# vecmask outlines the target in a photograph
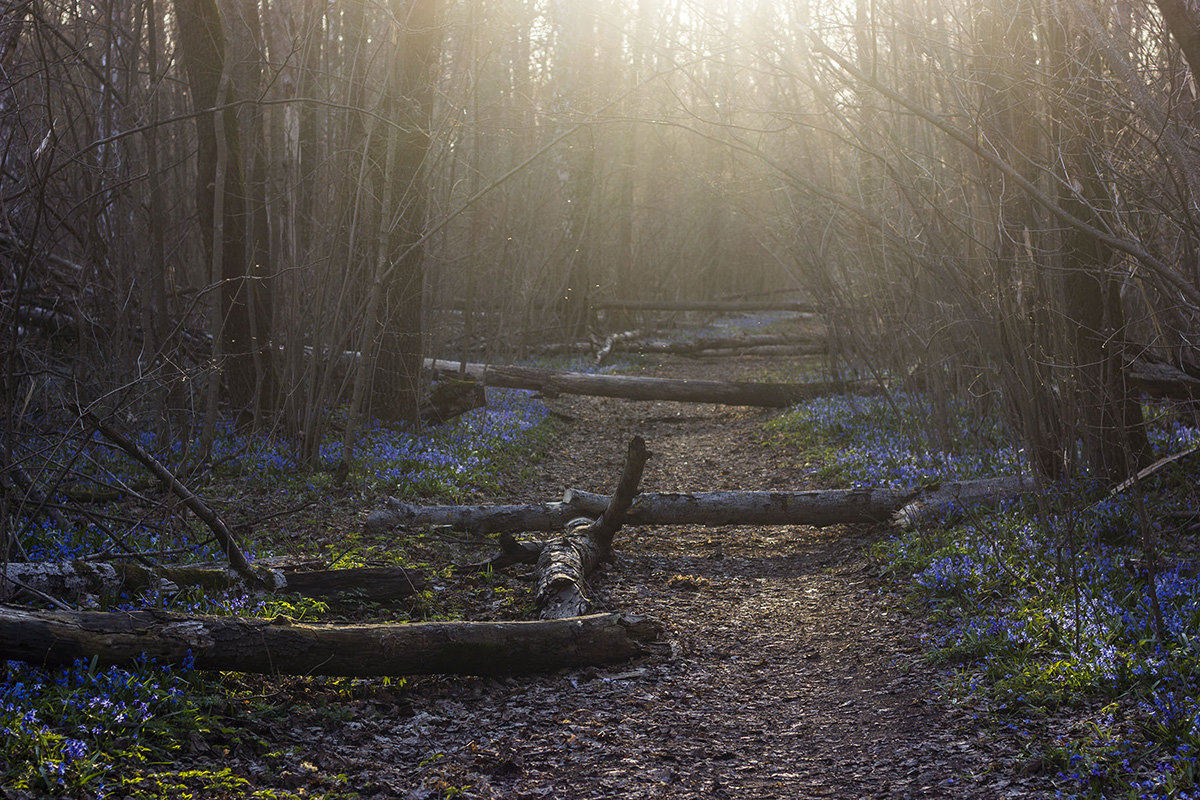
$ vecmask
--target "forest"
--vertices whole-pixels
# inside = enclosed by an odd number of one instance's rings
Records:
[[[0,0],[0,798],[397,798],[1200,797],[1200,7],[1174,0]]]

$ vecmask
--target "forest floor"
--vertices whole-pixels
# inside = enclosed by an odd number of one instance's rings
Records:
[[[676,527],[625,527],[617,536],[615,558],[591,579],[598,610],[624,610],[660,619],[673,643],[672,654],[626,664],[518,678],[422,677],[347,699],[299,694],[285,715],[258,728],[259,748],[214,749],[201,741],[191,756],[200,765],[222,763],[259,784],[310,796],[349,790],[364,798],[899,798],[920,797],[989,798],[1052,796],[1048,777],[1021,759],[1021,742],[1005,737],[984,712],[955,705],[941,690],[942,673],[923,659],[922,624],[877,577],[866,548],[888,532],[882,527]],[[627,440],[640,433],[652,452],[641,488],[647,491],[807,489],[803,455],[770,447],[762,427],[775,411],[564,396],[551,401],[557,434],[545,455],[503,501],[554,499],[568,486],[608,492],[619,474]],[[669,359],[643,366],[645,374],[683,378],[761,378],[769,361]]]

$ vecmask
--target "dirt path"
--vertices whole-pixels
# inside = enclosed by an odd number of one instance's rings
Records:
[[[312,754],[315,767],[346,774],[365,796],[412,798],[788,798],[1029,797],[1033,778],[1015,780],[1012,767],[993,768],[997,759],[1012,765],[1011,750],[974,731],[967,712],[950,712],[935,692],[936,673],[921,661],[913,623],[880,590],[862,553],[877,532],[860,528],[738,527],[708,530],[684,527],[622,530],[615,561],[593,581],[602,607],[637,611],[664,621],[677,645],[675,658],[525,679],[422,678],[411,682],[400,705],[358,708],[348,723],[295,728],[291,743]],[[538,467],[539,478],[524,493],[533,499],[556,495],[568,486],[607,491],[619,472],[625,442],[633,432],[644,435],[653,453],[642,488],[649,490],[798,487],[802,478],[779,466],[779,457],[761,444],[761,424],[775,412],[585,398],[554,400],[554,410],[568,418],[559,451]],[[655,368],[659,375],[728,378],[737,366],[684,362]]]

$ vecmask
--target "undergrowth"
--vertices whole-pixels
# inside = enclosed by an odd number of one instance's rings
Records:
[[[300,797],[291,791],[269,790],[221,762],[223,753],[253,752],[270,765],[272,756],[244,724],[247,718],[276,712],[263,683],[280,679],[203,673],[146,662],[134,666],[102,668],[83,662],[54,670],[8,661],[0,677],[0,786],[31,797]],[[340,441],[332,438],[321,447],[318,464],[306,469],[283,441],[269,435],[243,433],[231,425],[221,426],[209,472],[190,478],[207,496],[271,496],[272,502],[315,507],[327,515],[332,507],[384,494],[449,502],[500,489],[500,477],[514,462],[535,460],[549,437],[546,406],[526,392],[490,390],[488,408],[474,410],[448,425],[418,431],[374,422],[359,437],[347,490],[334,486],[333,471],[343,456]],[[220,559],[204,528],[192,522],[170,528],[132,519],[117,499],[78,525],[61,528],[46,519],[18,520],[21,547],[32,561],[106,557],[125,548],[161,555],[176,563]],[[53,449],[59,462],[72,465],[41,491],[65,505],[72,492],[123,489],[146,482],[142,472],[121,452],[93,438],[56,441],[28,437],[22,457]],[[191,613],[273,617],[280,614],[303,621],[337,618],[344,611],[319,600],[289,596],[255,597],[190,589],[168,598],[114,598],[116,607],[156,606]],[[406,536],[396,533],[384,546],[364,540],[358,529],[341,534],[334,566],[354,566],[370,560],[431,568],[408,560]],[[380,682],[306,677],[293,695],[336,692],[341,700],[375,690]],[[145,434],[139,442],[172,468],[179,469],[196,442],[161,443]],[[363,608],[393,620],[445,614],[428,591],[408,609]],[[353,787],[321,772],[324,797],[357,796]],[[192,757],[194,769],[180,770],[171,766],[181,754]],[[297,760],[292,754],[273,754],[281,769]],[[329,556],[308,542],[309,555]]]
[[[1128,493],[1109,497],[1083,485],[1048,488],[1032,498],[989,511],[959,509],[939,523],[900,533],[875,547],[872,556],[933,624],[927,643],[931,659],[944,667],[955,701],[982,709],[981,718],[1025,741],[1025,769],[1049,771],[1061,798],[1200,797],[1200,561],[1200,519],[1193,477],[1182,462],[1145,482],[1141,504]],[[982,417],[966,404],[952,404],[939,447],[924,421],[929,410],[921,400],[841,397],[817,400],[798,407],[769,425],[769,433],[786,451],[804,454],[813,474],[833,484],[903,486],[1014,473],[1020,455],[997,420]],[[1200,440],[1198,430],[1160,413],[1150,434],[1158,456],[1178,452]],[[1156,634],[1149,592],[1151,572],[1141,545],[1144,533],[1155,536],[1164,549],[1154,580],[1165,624],[1165,637]]]

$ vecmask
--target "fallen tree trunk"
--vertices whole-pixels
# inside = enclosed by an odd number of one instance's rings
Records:
[[[820,355],[828,353],[828,345],[823,342],[811,342],[806,344],[788,345],[766,345],[749,347],[742,349],[727,349],[703,350],[692,353],[685,353],[683,357],[694,358],[758,356],[780,357],[785,356],[790,357]]]
[[[1032,490],[1030,478],[1004,477],[992,479],[947,483],[920,489],[869,488],[792,491],[669,493],[642,493],[634,500],[626,516],[626,523],[642,525],[807,525],[818,526],[886,521],[910,504],[957,503],[964,506],[982,505]],[[399,524],[425,525],[441,524],[472,532],[498,532],[543,531],[559,529],[575,517],[601,514],[609,500],[605,495],[570,489],[561,502],[497,506],[416,506],[389,499],[389,509],[374,512],[367,521],[375,533]]]
[[[838,393],[872,393],[880,391],[878,383],[871,381],[829,381],[805,383],[746,383],[604,375],[555,371],[513,366],[492,366],[468,362],[465,370],[467,375],[487,386],[540,391],[548,395],[567,394],[598,396],[647,401],[671,401],[781,408],[815,397]],[[459,373],[459,362],[427,359],[425,366],[436,374]]]
[[[423,674],[504,674],[541,672],[624,660],[648,652],[661,635],[661,627],[646,619],[617,613],[552,621],[403,623],[397,624],[300,624],[282,616],[274,619],[178,615],[154,611],[106,612],[39,612],[0,606],[0,659],[14,659],[47,666],[94,660],[101,665],[128,665],[145,656],[168,665],[194,664],[196,669],[297,675],[372,676]]]
[[[115,597],[125,593],[132,595],[148,591],[177,592],[184,587],[200,587],[208,590],[254,592],[265,589],[279,593],[293,593],[326,599],[353,598],[376,602],[389,602],[409,596],[427,585],[426,577],[417,571],[396,567],[370,567],[333,570],[301,570],[256,568],[256,575],[262,580],[259,585],[251,586],[234,570],[224,567],[198,566],[165,566],[149,567],[133,562],[112,563],[79,561],[62,562],[10,562],[0,566],[0,601],[10,600],[27,590],[61,599],[82,599],[86,601],[93,597]]]
[[[820,527],[837,524],[886,522],[907,508],[914,516],[920,508],[933,508],[945,505],[978,506],[1001,501],[1032,489],[1032,480],[1021,477],[1003,477],[990,479],[939,484],[917,489],[867,488],[780,492],[769,491],[753,492],[645,493],[638,496],[626,516],[628,524],[648,525],[683,524],[713,527],[728,525],[806,525]],[[603,495],[572,489],[564,495],[564,504],[585,512],[596,510],[605,500]]]
[[[447,505],[421,506],[389,498],[386,502],[386,508],[372,512],[364,522],[366,533],[377,534],[407,525],[420,526],[447,526],[457,530],[477,534],[559,530],[584,512],[560,502],[506,505],[483,505],[469,506]]]
[[[1194,402],[1200,399],[1200,379],[1168,363],[1159,361],[1139,360],[1128,367],[1125,372],[1125,377],[1133,382],[1140,391],[1151,397]]]
[[[813,337],[791,336],[767,334],[753,334],[743,336],[707,337],[679,340],[644,339],[628,338],[615,340],[613,347],[619,351],[633,351],[646,353],[687,355],[712,350],[732,350],[771,346],[808,346],[814,348],[814,352],[824,352],[825,346],[824,341]]]
[[[725,301],[695,300],[672,301],[664,300],[633,300],[617,299],[608,301],[603,300],[589,302],[592,308],[600,310],[645,311],[702,311],[736,313],[758,311],[789,311],[805,313],[813,313],[819,309],[811,303],[799,301],[759,300]]]
[[[606,498],[597,520],[582,518],[572,521],[563,536],[545,543],[540,553],[537,564],[538,577],[535,599],[542,619],[557,619],[581,616],[590,609],[591,603],[584,591],[584,579],[610,552],[613,538],[622,525],[629,507],[637,494],[645,463],[650,455],[641,436],[634,436],[629,445],[623,471],[611,499]]]
[[[767,334],[723,337],[705,337],[683,340],[671,340],[639,338],[637,330],[610,335],[595,355],[595,363],[600,366],[615,352],[688,356],[692,357],[735,354],[792,355],[819,354],[828,351],[825,341],[807,337],[772,335]]]

